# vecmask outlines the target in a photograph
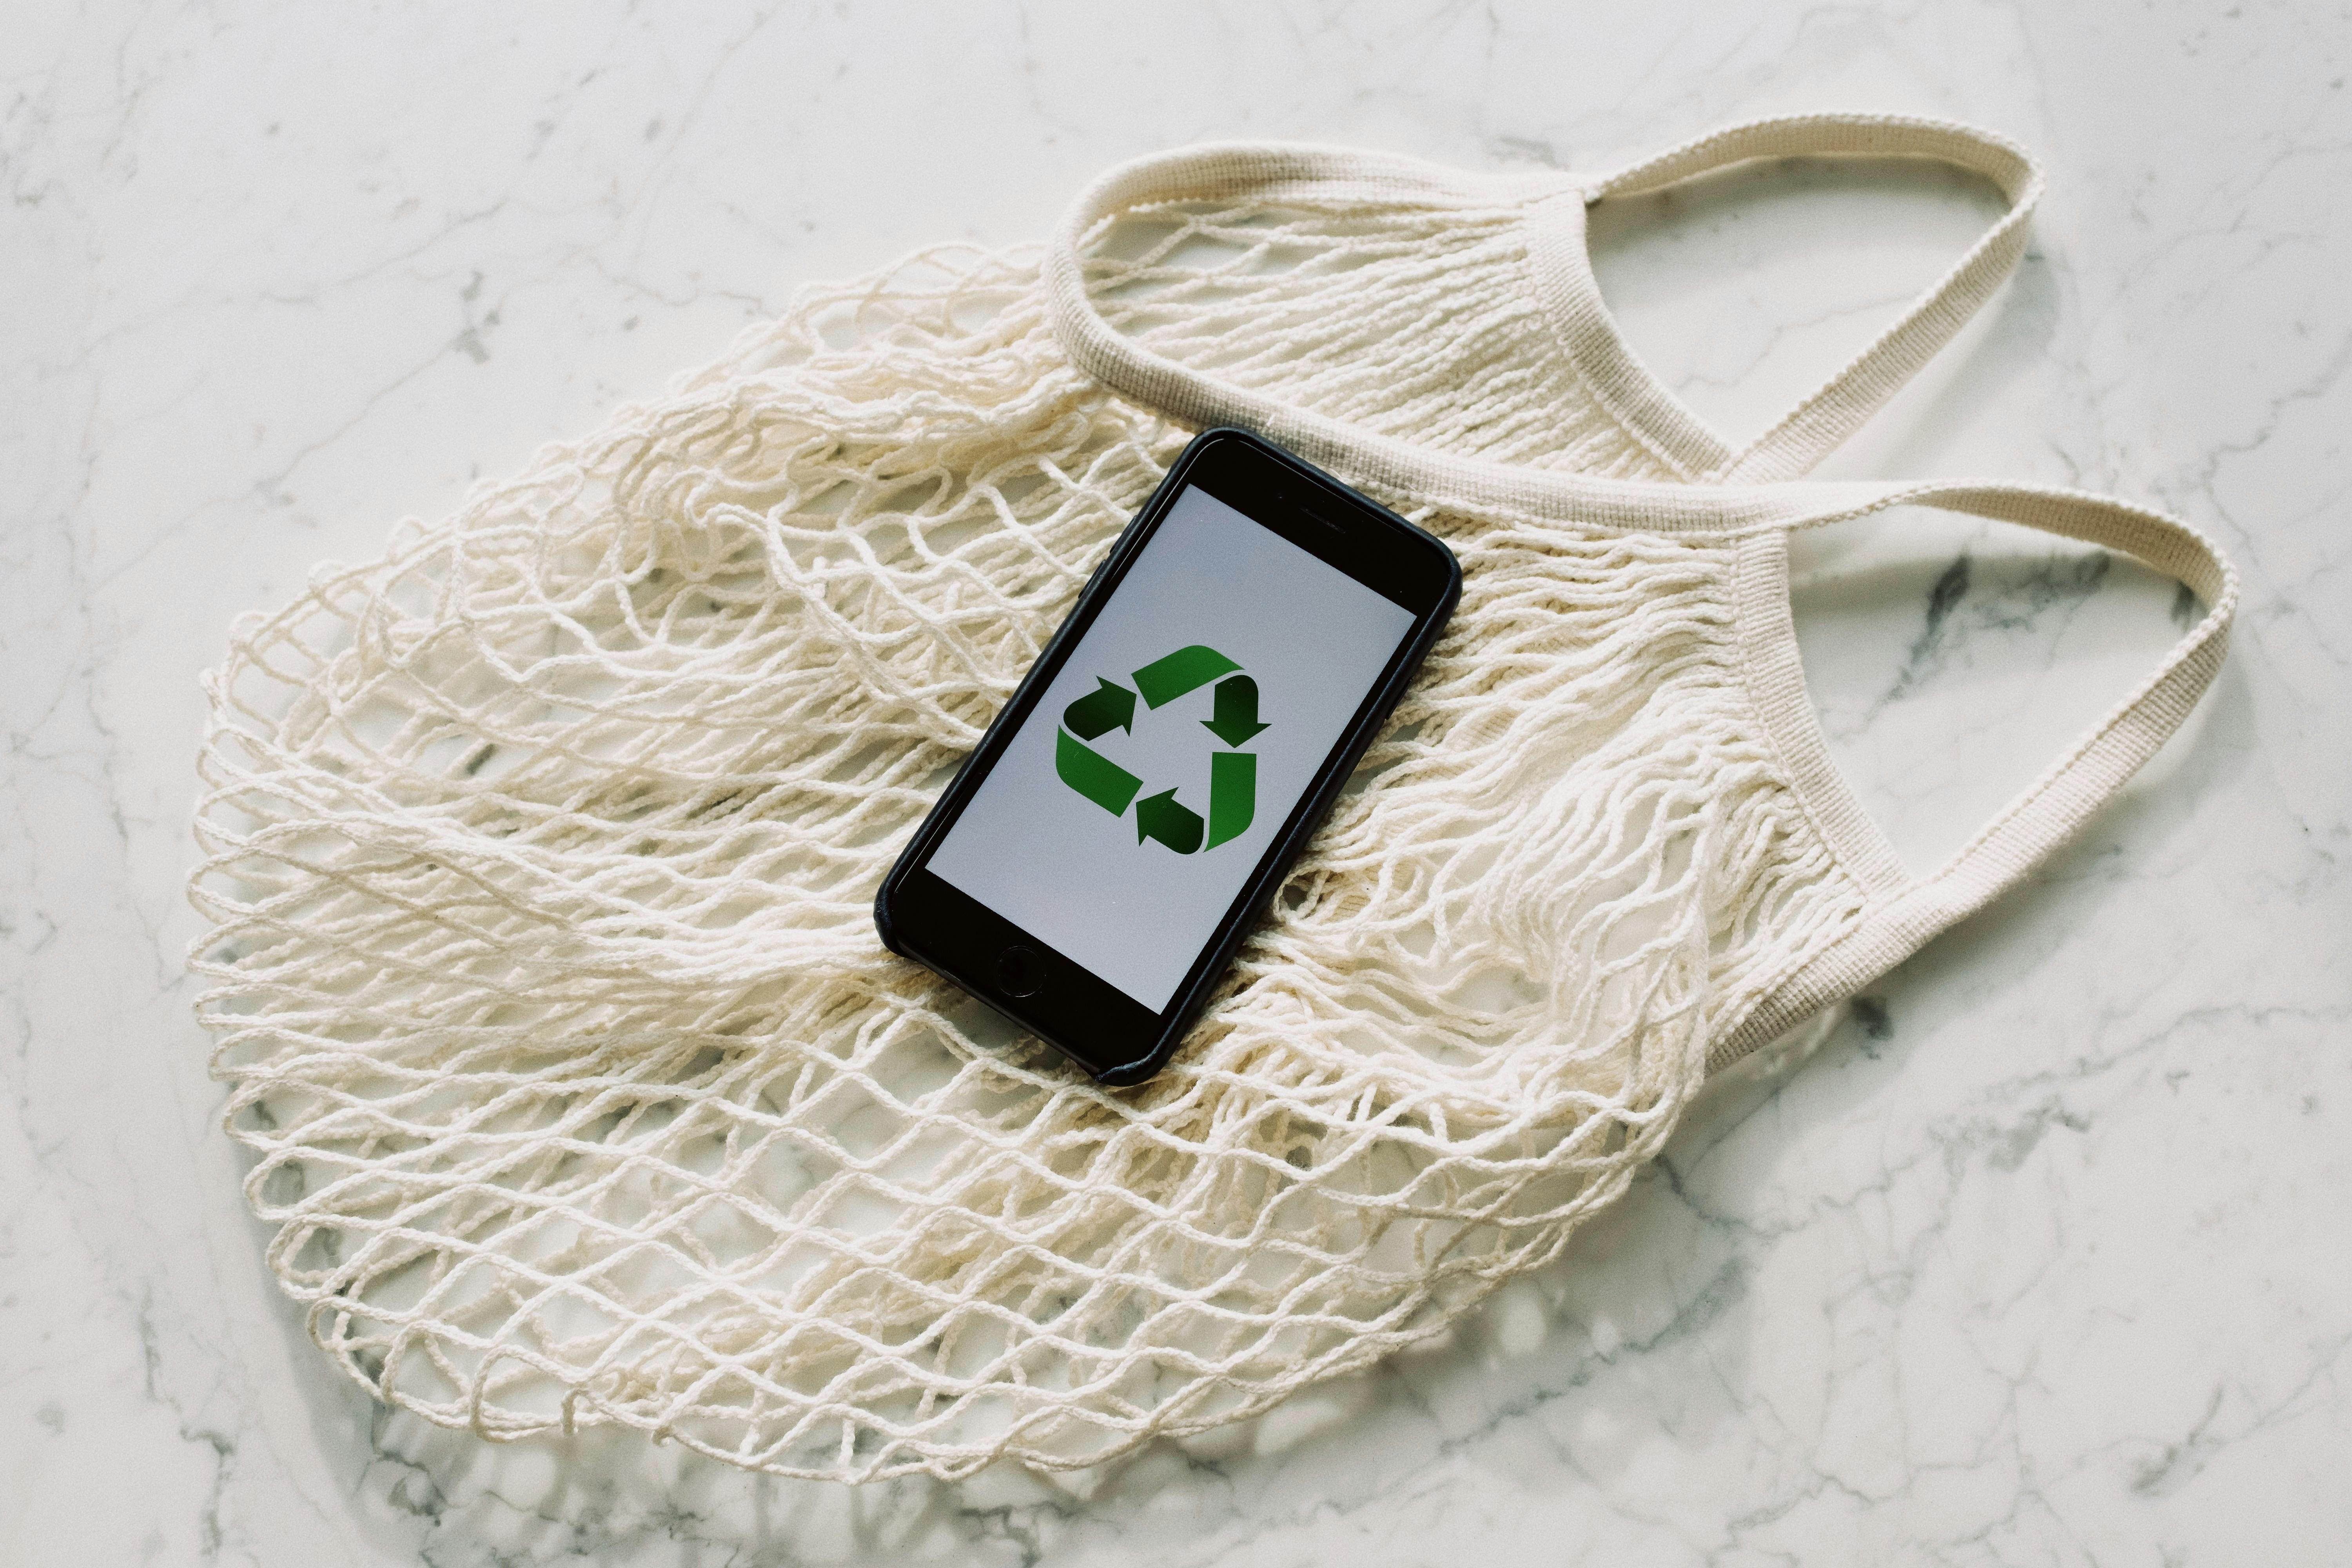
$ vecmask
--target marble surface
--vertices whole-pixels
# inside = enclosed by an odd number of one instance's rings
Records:
[[[2352,784],[2345,526],[2352,21],[2308,4],[1835,6],[1734,0],[1605,8],[1503,4],[383,6],[16,0],[0,28],[0,1558],[28,1563],[2219,1563],[2335,1561],[2352,1549]],[[845,1488],[759,1479],[616,1433],[499,1448],[383,1414],[329,1372],[269,1282],[182,973],[195,684],[236,612],[280,601],[317,560],[372,554],[388,530],[712,353],[803,279],[861,271],[925,241],[1030,239],[1108,162],[1210,135],[1352,141],[1478,165],[1612,163],[1735,117],[1830,106],[1964,116],[2029,142],[2052,174],[2032,253],[2002,299],[1830,469],[2069,480],[2162,503],[2216,532],[2246,576],[2238,641],[2204,713],[2059,862],[1792,1047],[1714,1087],[1654,1173],[1549,1271],[1515,1284],[1451,1341],[1235,1428],[1099,1473]],[[1806,656],[1836,752],[1913,858],[1949,849],[2175,636],[2169,584],[1994,531],[1910,515],[1808,542],[1799,565]],[[1612,210],[1595,225],[1601,279],[1638,349],[1727,432],[1752,430],[1884,322],[1986,219],[1984,191],[1911,172],[1795,165]]]

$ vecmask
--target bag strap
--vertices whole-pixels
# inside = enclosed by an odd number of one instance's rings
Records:
[[[1735,483],[1788,479],[1802,474],[1886,402],[1986,303],[2024,252],[2030,217],[2044,182],[2030,155],[2005,138],[1956,122],[1888,115],[1811,114],[1753,121],[1716,131],[1597,181],[1544,170],[1470,174],[1397,154],[1280,143],[1205,143],[1142,157],[1108,171],[1074,204],[1055,240],[1048,268],[1080,267],[1076,251],[1093,224],[1120,210],[1173,203],[1246,197],[1262,201],[1479,208],[1512,203],[1526,205],[1531,244],[1558,247],[1569,297],[1550,297],[1572,361],[1598,353],[1600,363],[1579,367],[1628,429],[1654,450],[1661,434],[1675,449],[1659,452],[1670,469],[1689,479]],[[1746,448],[1736,452],[1696,421],[1624,346],[1591,278],[1580,210],[1611,195],[1644,194],[1750,160],[1794,156],[1916,157],[1939,161],[1982,174],[2002,190],[2010,204],[2002,217],[1892,325]],[[1118,358],[1109,331],[1056,298],[1056,325],[1075,359]],[[1575,211],[1573,241],[1558,234],[1563,202]]]
[[[1293,180],[1317,192],[1341,177],[1364,193],[1423,200],[1439,174],[1410,161],[1307,149],[1220,146],[1142,161],[1110,171],[1077,199],[1057,230],[1043,263],[1054,330],[1076,368],[1127,397],[1197,427],[1226,423],[1249,426],[1401,509],[1430,508],[1461,516],[1624,532],[1750,539],[1857,518],[1901,505],[1922,505],[1971,513],[2124,552],[2185,584],[2208,605],[2208,612],[2147,679],[1938,870],[1920,881],[1894,878],[1849,929],[1785,977],[1710,1058],[1718,1067],[1876,977],[1938,932],[2014,885],[2077,828],[2180,726],[2218,670],[2239,595],[2235,573],[2210,541],[2182,521],[2127,503],[2073,490],[1993,481],[1800,482],[1684,485],[1636,482],[1492,461],[1430,448],[1286,402],[1161,356],[1112,328],[1089,298],[1080,247],[1100,219],[1138,201],[1206,196]],[[1927,314],[1979,286],[1932,289]],[[1856,361],[1874,367],[1900,362],[1873,347]]]
[[[1985,176],[2000,189],[2010,204],[2000,219],[1893,324],[1769,429],[1705,478],[1727,483],[1791,479],[1806,471],[1875,412],[1980,310],[2023,254],[2031,215],[2044,187],[2042,173],[2028,153],[2002,137],[1957,122],[1887,115],[1812,114],[1759,120],[1703,135],[1588,186],[1588,204],[1614,195],[1642,195],[1750,160],[1801,156],[1917,157],[1937,160]]]
[[[1785,979],[1717,1047],[1709,1065],[1719,1068],[1825,1006],[1851,995],[1945,930],[2012,888],[2070,837],[2179,728],[2219,671],[2239,596],[2237,574],[2209,538],[2179,521],[2112,499],[2071,490],[2002,483],[1941,481],[1895,487],[1863,505],[1826,510],[1794,526],[1814,526],[1900,505],[1924,505],[2013,523],[2125,553],[2186,585],[2207,606],[2206,612],[2147,676],[1934,873],[1904,883]]]

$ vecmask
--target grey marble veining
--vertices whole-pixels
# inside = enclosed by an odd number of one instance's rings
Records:
[[[2347,611],[2352,23],[2316,6],[1559,7],[1521,5],[426,7],[35,2],[0,28],[0,567],[11,590],[0,665],[0,1560],[35,1563],[2217,1563],[2333,1561],[2351,1551],[2352,895],[2352,617]],[[317,562],[373,554],[389,531],[712,353],[802,280],[855,273],[939,238],[1034,239],[1093,172],[1133,153],[1210,135],[1342,140],[1480,165],[1609,166],[1734,117],[1828,106],[1956,115],[2015,135],[2052,174],[2032,252],[1995,307],[1828,467],[1833,475],[1974,473],[2084,485],[2173,508],[2223,541],[2247,585],[2234,650],[2203,712],[2046,873],[1782,1050],[1712,1087],[1656,1170],[1550,1269],[1514,1284],[1448,1340],[1234,1427],[1095,1472],[845,1489],[752,1478],[617,1432],[499,1447],[383,1412],[331,1373],[269,1281],[182,972],[196,678],[236,614],[279,602]],[[2172,585],[2124,562],[1916,512],[1809,538],[1797,557],[1800,636],[1834,752],[1915,865],[1944,856],[2134,683],[2180,629]],[[1596,222],[1597,268],[1633,343],[1705,416],[1744,435],[1836,366],[1989,220],[1987,194],[1958,179],[1807,164],[1744,174]]]

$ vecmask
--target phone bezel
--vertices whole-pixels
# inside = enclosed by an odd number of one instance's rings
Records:
[[[912,837],[877,894],[877,928],[890,951],[924,964],[1040,1037],[1106,1086],[1127,1086],[1149,1079],[1181,1042],[1263,905],[1312,834],[1442,629],[1462,591],[1459,564],[1443,542],[1319,469],[1246,431],[1223,426],[1205,431],[1188,445],[1082,591],[1076,605]],[[1195,484],[1250,519],[1413,614],[1414,622],[1163,1009],[1153,1011],[929,869],[927,863],[1110,599],[1182,491]],[[1013,946],[1028,949],[1042,974],[1031,994],[1013,995],[996,979],[996,962]]]

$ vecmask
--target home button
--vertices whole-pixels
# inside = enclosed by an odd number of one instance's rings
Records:
[[[1044,966],[1038,955],[1028,947],[1016,945],[1006,949],[996,962],[993,973],[996,984],[1005,994],[1014,997],[1028,997],[1041,989],[1045,976]]]

